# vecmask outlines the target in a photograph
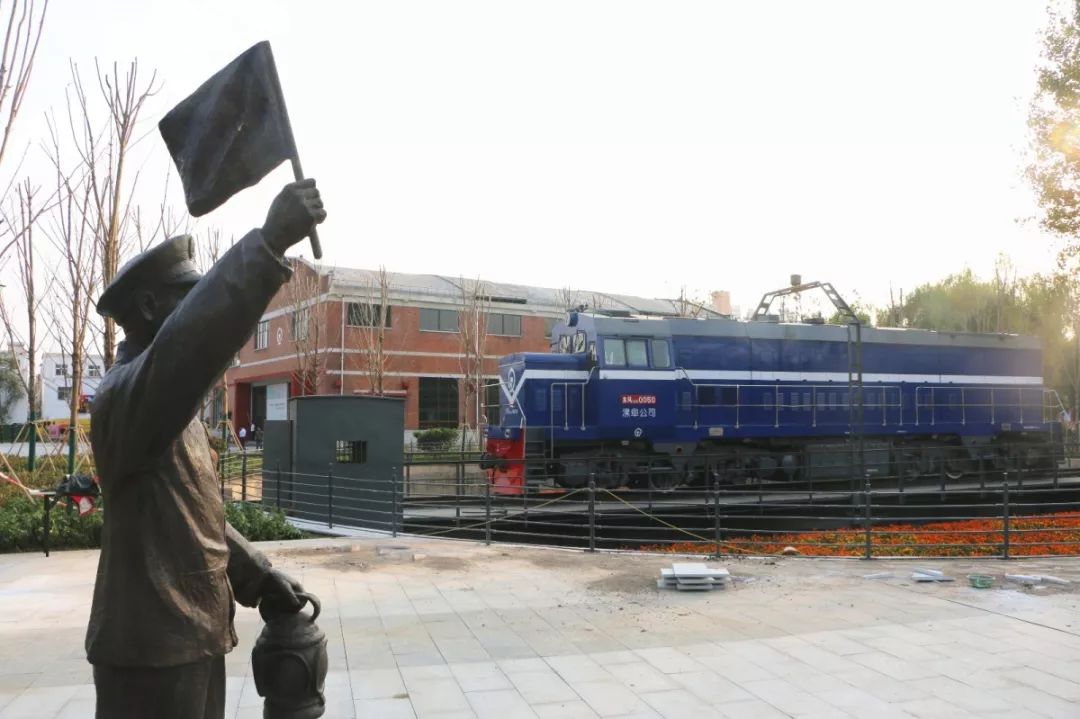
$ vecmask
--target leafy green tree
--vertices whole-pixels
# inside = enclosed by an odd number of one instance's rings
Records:
[[[991,280],[980,279],[969,270],[918,287],[906,296],[901,304],[888,311],[878,311],[878,326],[908,327],[949,332],[996,332],[1032,335],[1040,340],[1043,350],[1045,386],[1057,390],[1066,404],[1080,407],[1080,346],[1076,329],[1080,324],[1080,285],[1073,274],[1058,273],[1051,275],[1038,274],[1025,278],[1016,278],[1008,261],[1000,261]]]
[[[849,304],[849,306],[864,326],[871,326],[874,309],[871,305],[856,301]],[[847,314],[843,314],[839,311],[836,311],[826,320],[828,324],[835,324],[846,325],[850,323],[851,319]]]
[[[1071,0],[1066,7],[1049,7],[1049,21],[1043,35],[1042,61],[1037,71],[1037,86],[1029,110],[1032,155],[1027,171],[1027,176],[1035,191],[1041,212],[1038,222],[1043,229],[1066,238],[1066,244],[1059,257],[1063,266],[1080,253],[1080,0]]]

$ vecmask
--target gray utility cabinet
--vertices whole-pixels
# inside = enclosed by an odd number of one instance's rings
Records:
[[[263,503],[278,506],[290,516],[335,525],[387,530],[400,527],[400,504],[397,497],[404,458],[404,402],[401,398],[317,395],[291,398],[288,403],[288,420],[267,421],[264,434]]]

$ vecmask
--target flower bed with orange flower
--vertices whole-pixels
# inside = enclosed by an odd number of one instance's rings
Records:
[[[1001,517],[914,525],[910,524],[895,524],[875,526],[871,534],[872,552],[875,557],[937,556],[958,557],[1002,556],[1004,546],[1004,521]],[[787,547],[794,547],[801,555],[862,557],[865,553],[866,535],[864,529],[853,528],[793,533],[747,536],[728,539],[720,544],[720,554],[766,555],[779,553]],[[1011,517],[1009,523],[1009,556],[1080,555],[1080,513],[1071,512],[1032,516]],[[717,547],[714,543],[682,542],[671,544],[642,547],[647,551],[694,554],[716,554]]]

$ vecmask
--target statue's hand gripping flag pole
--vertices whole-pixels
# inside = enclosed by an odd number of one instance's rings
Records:
[[[296,180],[304,179],[270,44],[264,40],[250,48],[205,82],[191,95],[174,107],[159,123],[159,129],[180,174],[189,211],[195,218],[209,213],[242,189],[253,186],[286,159],[290,160]],[[322,257],[321,245],[314,225],[309,236],[315,260]]]

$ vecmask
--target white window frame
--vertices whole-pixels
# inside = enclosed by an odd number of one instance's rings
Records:
[[[255,336],[255,342],[254,346],[255,350],[264,350],[268,347],[269,339],[269,320],[262,320],[257,325]]]

